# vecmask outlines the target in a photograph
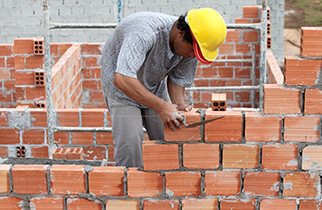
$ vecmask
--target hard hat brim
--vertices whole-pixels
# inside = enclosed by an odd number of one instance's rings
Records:
[[[211,61],[210,61],[204,58],[204,57],[198,44],[194,39],[193,43],[194,51],[195,55],[200,62],[204,64],[210,64],[213,62]]]

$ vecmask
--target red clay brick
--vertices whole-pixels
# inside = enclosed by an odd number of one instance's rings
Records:
[[[44,56],[36,56],[32,55],[27,57],[26,58],[26,69],[43,69],[44,60]]]
[[[257,42],[258,40],[259,35],[257,31],[247,31],[249,32],[244,32],[243,35],[243,41],[248,42]]]
[[[260,16],[260,7],[258,6],[243,6],[243,18],[259,18]]]
[[[322,207],[322,205],[320,201],[312,200],[300,200],[299,209],[300,210],[320,210]]]
[[[234,30],[228,29],[230,30],[227,30],[226,42],[240,42],[243,40],[240,38],[241,32],[241,31],[236,29]]]
[[[300,114],[301,110],[300,106],[301,100],[301,96],[300,89],[296,88],[292,88],[284,87],[280,85],[270,84],[264,84],[264,114]]]
[[[167,209],[179,210],[179,201],[177,200],[144,200],[143,205],[144,210],[156,210],[154,209],[163,210],[169,210]]]
[[[82,120],[82,127],[103,127],[104,125],[104,109],[84,109],[81,114]]]
[[[11,165],[7,164],[1,164],[0,167],[0,193],[10,193],[10,185],[9,172]]]
[[[192,128],[185,128],[182,124],[182,128],[180,129],[176,129],[174,132],[171,128],[167,127],[164,128],[165,134],[165,140],[168,141],[197,141],[201,140],[201,135],[200,126],[199,126]],[[193,111],[187,112],[183,112],[183,113],[186,117],[186,123],[188,124],[200,121],[200,113],[196,112],[198,110],[196,109],[191,110]],[[159,140],[157,139],[150,139],[153,140]]]
[[[4,146],[0,146],[0,157],[8,157],[8,147]]]
[[[236,44],[236,53],[247,54],[251,52],[251,44],[247,44],[249,43],[245,44]]]
[[[32,109],[31,111],[30,109],[31,121],[33,126],[36,127],[47,127],[47,111],[45,110]]]
[[[250,24],[252,21],[252,19],[248,18],[235,18],[235,23],[238,24]]]
[[[97,44],[83,43],[81,46],[82,52],[81,50],[83,56],[84,55],[99,55],[101,54],[101,50],[102,46],[101,44]]]
[[[124,174],[124,168],[122,167],[93,167],[93,171],[90,171],[88,176],[89,192],[94,194],[98,196],[123,196],[124,194],[124,186],[123,182]]]
[[[96,56],[86,57],[88,56],[84,57],[83,56],[84,63],[84,67],[99,67],[100,65],[98,64],[98,60],[99,61],[97,57]]]
[[[220,142],[224,141],[237,142],[241,141],[242,135],[242,114],[239,112],[224,111],[220,112],[212,111],[207,111],[205,114],[205,120],[221,116],[224,116],[224,118],[208,123],[205,126],[205,141],[208,142]]]
[[[139,171],[135,168],[130,168],[127,173],[128,187],[128,197],[160,197],[162,192],[163,192],[163,178],[160,173],[150,172],[145,172]]]
[[[262,199],[260,203],[260,209],[263,210],[281,209],[286,210],[295,210],[297,205],[296,202],[296,200],[282,199]]]
[[[221,208],[219,209],[224,210],[254,210],[256,209],[255,204],[256,203],[255,199],[250,199],[247,201],[242,200],[224,199],[225,200],[221,200],[220,204]]]
[[[246,124],[245,131],[245,135],[246,141],[255,142],[276,142],[280,141],[281,137],[281,117],[269,117],[263,116],[256,112],[252,113],[253,112],[247,112],[246,114],[245,121],[246,119],[245,126]]]
[[[25,130],[22,134],[23,143],[26,144],[43,144],[45,137],[44,139],[45,134],[44,130],[40,129],[31,129],[29,130]]]
[[[68,210],[101,210],[102,208],[102,204],[98,202],[85,199],[86,198],[67,198],[67,206]]]
[[[12,46],[14,45],[8,44],[0,44],[0,56],[11,56],[12,54]]]
[[[50,170],[51,188],[51,192],[55,195],[64,195],[68,194],[73,195],[77,195],[80,193],[86,193],[85,185],[85,181],[84,166],[78,165],[53,165],[51,169]]]
[[[257,173],[252,172],[247,172],[245,173],[244,182],[244,193],[250,196],[278,196],[279,194],[280,173],[276,173],[256,172]]]
[[[158,145],[156,141],[144,141],[142,146],[144,167],[144,170],[166,170],[177,169],[180,167],[179,164],[179,158],[178,145],[176,144],[159,144]]]
[[[52,210],[60,210],[64,208],[64,198],[62,197],[33,197],[35,198],[31,198],[30,202],[30,206],[33,208],[38,209],[46,209],[50,208]]]
[[[93,133],[91,132],[72,132],[72,144],[79,145],[92,145],[93,143]]]
[[[241,177],[241,173],[237,171],[207,171],[205,174],[205,195],[224,196],[236,196],[240,194]]]
[[[220,46],[219,50],[219,54],[234,54],[234,50],[235,46],[234,44],[230,44],[224,43]],[[204,77],[206,76],[204,75],[203,75]]]
[[[284,184],[283,196],[292,197],[314,197],[318,196],[318,189],[320,181],[318,172],[317,173],[296,172],[292,173],[287,173],[284,177],[284,181],[283,186]]]
[[[166,182],[166,192],[170,197],[183,196],[199,196],[201,193],[201,173],[199,172],[194,172],[179,171],[175,172],[168,172],[165,174]]]
[[[24,38],[18,38],[14,40],[13,51],[14,54],[33,54],[33,39],[31,38],[26,39]]]
[[[0,197],[0,205],[2,209],[9,210],[16,210],[18,209],[23,210],[23,207],[20,207],[25,204],[26,205],[27,203],[28,202],[20,198],[14,197]]]
[[[262,152],[262,165],[263,169],[274,170],[297,170],[298,166],[298,160],[297,162],[298,154],[298,149],[297,145],[293,144],[281,144],[277,145],[263,145]]]
[[[319,138],[320,122],[320,117],[313,117],[300,116],[296,117],[285,117],[285,121],[284,125],[285,129],[284,140],[287,142],[317,142]]]
[[[36,87],[38,88],[32,87],[25,87],[26,95],[26,100],[45,100],[46,98],[45,88],[43,87]]]
[[[34,158],[49,158],[48,146],[35,146],[31,147],[31,156]]]
[[[306,59],[302,59],[298,57],[294,56],[286,56],[285,59],[285,83],[291,85],[318,85],[318,73],[319,73],[321,69],[322,61],[320,60]]]
[[[91,146],[93,147],[84,147],[84,159],[91,160],[101,160],[106,159],[106,151],[105,147]]]
[[[13,186],[14,192],[20,194],[47,194],[47,170],[48,166],[46,165],[15,165],[12,170]]]
[[[112,134],[111,132],[97,132],[96,135],[96,144],[109,145],[113,145],[113,141]]]
[[[182,200],[182,210],[195,209],[202,209],[213,210],[217,210],[218,202],[216,198],[204,198],[200,199],[192,198],[187,198]]]
[[[25,57],[23,56],[15,55],[14,58],[15,69],[25,69],[26,65],[25,67]],[[19,84],[23,85],[20,80],[20,78],[17,83],[18,84]],[[17,73],[20,71],[16,72]]]
[[[80,126],[79,125],[79,110],[77,109],[58,109],[57,112],[57,119],[59,123],[59,126],[76,127]]]
[[[1,129],[0,136],[0,144],[18,144],[20,142],[19,135],[19,130],[15,129]]]
[[[309,145],[304,148],[302,154],[302,169],[305,170],[321,170],[322,164],[322,146],[318,145]]]
[[[225,144],[223,150],[223,167],[226,168],[242,169],[243,168],[257,168],[259,164],[259,149],[258,145],[232,144]]]
[[[183,144],[183,166],[190,169],[214,169],[219,167],[219,144],[205,144],[202,143],[198,144]]]
[[[130,200],[126,199],[128,200],[106,200],[106,209],[117,210],[139,210],[140,208],[140,202],[136,200]]]
[[[1,108],[0,109],[0,127],[8,127],[8,113],[7,109]]]
[[[307,114],[322,114],[322,90],[310,88],[307,88],[305,92],[305,100],[304,113]]]
[[[114,146],[110,146],[107,148],[108,152],[108,159],[107,159],[110,163],[111,161],[114,162],[115,161],[114,156],[115,147]]]
[[[64,145],[69,143],[69,133],[67,132],[55,132],[54,135],[54,140],[55,144]]]
[[[321,47],[322,49],[322,44],[321,40],[322,32],[321,27],[301,27],[301,45],[300,52],[303,57],[322,57],[322,52]]]

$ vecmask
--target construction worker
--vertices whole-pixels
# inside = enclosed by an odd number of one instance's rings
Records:
[[[139,167],[143,166],[142,155],[142,142],[144,138],[143,125],[146,129],[150,140],[164,140],[164,125],[173,129],[180,128],[182,119],[177,111],[189,111],[193,108],[184,102],[184,93],[185,87],[192,86],[196,72],[198,59],[201,63],[210,64],[217,56],[219,46],[224,42],[226,35],[226,25],[219,13],[210,8],[202,8],[197,10],[193,9],[178,18],[170,15],[148,12],[140,12],[128,16],[121,21],[110,36],[105,44],[100,62],[102,69],[101,81],[104,96],[112,121],[112,134],[115,147],[114,156],[116,166]]]

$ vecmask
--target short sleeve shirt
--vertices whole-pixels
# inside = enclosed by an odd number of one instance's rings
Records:
[[[146,108],[132,99],[131,99],[118,88],[113,83],[115,73],[138,79],[150,92],[166,101],[169,101],[168,93],[166,83],[167,78],[173,83],[177,84],[184,87],[188,87],[192,85],[196,73],[197,65],[197,58],[184,58],[171,51],[169,41],[170,32],[175,22],[178,18],[173,16],[159,13],[147,12],[140,12],[128,16],[121,21],[116,28],[113,33],[108,39],[104,46],[100,63],[102,70],[102,76],[101,78],[104,97],[109,97],[123,104]]]

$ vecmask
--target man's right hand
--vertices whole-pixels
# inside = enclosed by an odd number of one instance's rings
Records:
[[[170,127],[172,130],[176,130],[176,128],[181,128],[181,122],[183,121],[183,117],[179,114],[177,105],[169,103],[166,103],[166,105],[162,110],[158,112],[160,116],[161,120],[162,119],[166,126]]]

